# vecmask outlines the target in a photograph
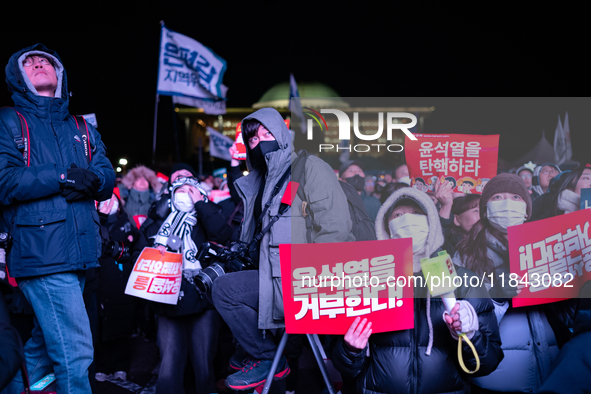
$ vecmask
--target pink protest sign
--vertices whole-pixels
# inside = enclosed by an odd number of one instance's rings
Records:
[[[317,244],[291,244],[280,245],[281,269],[286,332],[302,334],[306,333],[343,335],[357,316],[368,318],[372,323],[372,331],[376,333],[414,328],[414,287],[404,285],[398,287],[397,278],[405,276],[404,280],[412,275],[412,242],[410,238],[388,240]]]
[[[513,306],[523,306],[543,304],[569,298],[578,297],[581,286],[587,281],[591,279],[591,239],[590,234],[591,210],[586,209],[567,214],[508,228],[510,268],[514,280],[507,285],[516,285],[520,283],[526,286],[513,300]]]

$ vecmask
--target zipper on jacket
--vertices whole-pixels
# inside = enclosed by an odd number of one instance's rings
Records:
[[[51,98],[49,105],[49,124],[52,131],[56,140],[56,141],[62,162],[62,165],[68,165],[64,161],[64,157],[62,151],[60,147],[59,139],[55,131],[52,117],[51,112],[53,101]],[[80,259],[82,255],[82,250],[80,242],[78,235],[79,231],[77,220],[74,208],[72,204],[68,204],[70,207],[72,215],[76,230],[76,241],[78,245],[78,255],[76,261]]]

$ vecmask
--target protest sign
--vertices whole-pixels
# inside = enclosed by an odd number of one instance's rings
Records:
[[[406,279],[412,276],[412,239],[406,238],[388,240],[314,244],[283,244],[279,246],[286,332],[300,334],[308,333],[344,335],[356,317],[367,318],[372,324],[373,333],[409,329],[414,327],[414,286],[408,286]],[[403,277],[405,281],[397,284],[397,279]]]
[[[125,293],[126,294],[153,301],[167,304],[176,305],[181,284],[182,274],[182,254],[165,252],[164,257],[158,249],[146,247],[142,251],[137,260],[131,273],[126,286]]]
[[[406,136],[404,150],[411,181],[411,186],[423,191],[433,191],[437,178],[440,182],[451,181],[455,192],[471,194],[481,194],[486,183],[497,174],[499,135],[428,134],[414,134],[417,140],[411,140]]]
[[[235,140],[237,152],[234,153],[232,157],[233,159],[242,160],[246,160],[246,149],[242,136],[241,123],[240,121],[237,125],[236,134],[236,138]]]
[[[580,209],[583,210],[581,209],[591,208],[591,188],[582,188],[581,191]]]
[[[586,281],[591,280],[591,238],[589,234],[591,219],[591,210],[583,210],[508,228],[509,252],[511,274],[510,283],[505,277],[505,286],[509,285],[514,287],[519,283],[524,284],[525,288],[513,300],[513,307],[521,306],[536,305],[579,296],[579,290]],[[501,283],[494,283],[495,287]]]
[[[209,195],[209,199],[210,198],[212,202],[216,203],[216,204],[227,199],[231,197],[231,195],[229,191],[217,190],[212,190]]]

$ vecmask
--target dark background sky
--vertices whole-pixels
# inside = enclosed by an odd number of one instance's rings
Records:
[[[160,19],[169,28],[198,40],[227,61],[224,84],[229,87],[228,107],[250,107],[274,84],[287,81],[292,71],[299,83],[317,81],[328,84],[343,97],[418,97],[408,104],[435,105],[437,110],[427,123],[427,131],[501,135],[500,155],[510,160],[516,159],[539,140],[543,128],[552,143],[558,115],[568,110],[575,159],[587,161],[591,135],[590,100],[586,98],[539,100],[468,100],[460,108],[440,99],[417,99],[424,97],[582,97],[589,94],[588,33],[583,22],[577,20],[582,11],[561,4],[547,10],[540,7],[520,9],[444,2],[433,4],[379,3],[375,2],[329,3],[270,2],[255,6],[247,2],[216,2],[122,3],[116,7],[99,6],[65,7],[52,3],[51,9],[23,3],[19,14],[4,13],[0,27],[1,46],[0,63],[5,64],[15,51],[38,42],[58,51],[68,73],[72,113],[95,113],[112,162],[123,156],[129,157],[131,166],[140,163],[150,164],[157,71]],[[171,100],[165,96],[161,101],[158,138],[172,138]],[[12,105],[8,92],[4,88],[0,93],[0,105]],[[170,152],[159,152],[159,157],[166,157]]]

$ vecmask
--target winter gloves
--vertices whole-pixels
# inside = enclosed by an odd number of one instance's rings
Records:
[[[96,192],[100,186],[100,178],[95,173],[90,170],[82,168],[78,168],[75,164],[71,164],[71,167],[67,171],[67,178],[64,190],[61,194],[69,202],[90,197]]]
[[[459,320],[461,323],[461,332],[465,334],[468,339],[471,339],[474,335],[475,331],[479,330],[479,325],[478,316],[472,305],[467,301],[461,300],[457,302],[459,303],[459,308],[452,318],[452,321],[455,322]],[[455,329],[452,329],[448,323],[448,328],[453,338],[457,340],[459,337]],[[445,316],[450,316],[448,312],[444,312],[443,319],[446,321]],[[459,315],[459,319],[455,319],[456,314]]]

